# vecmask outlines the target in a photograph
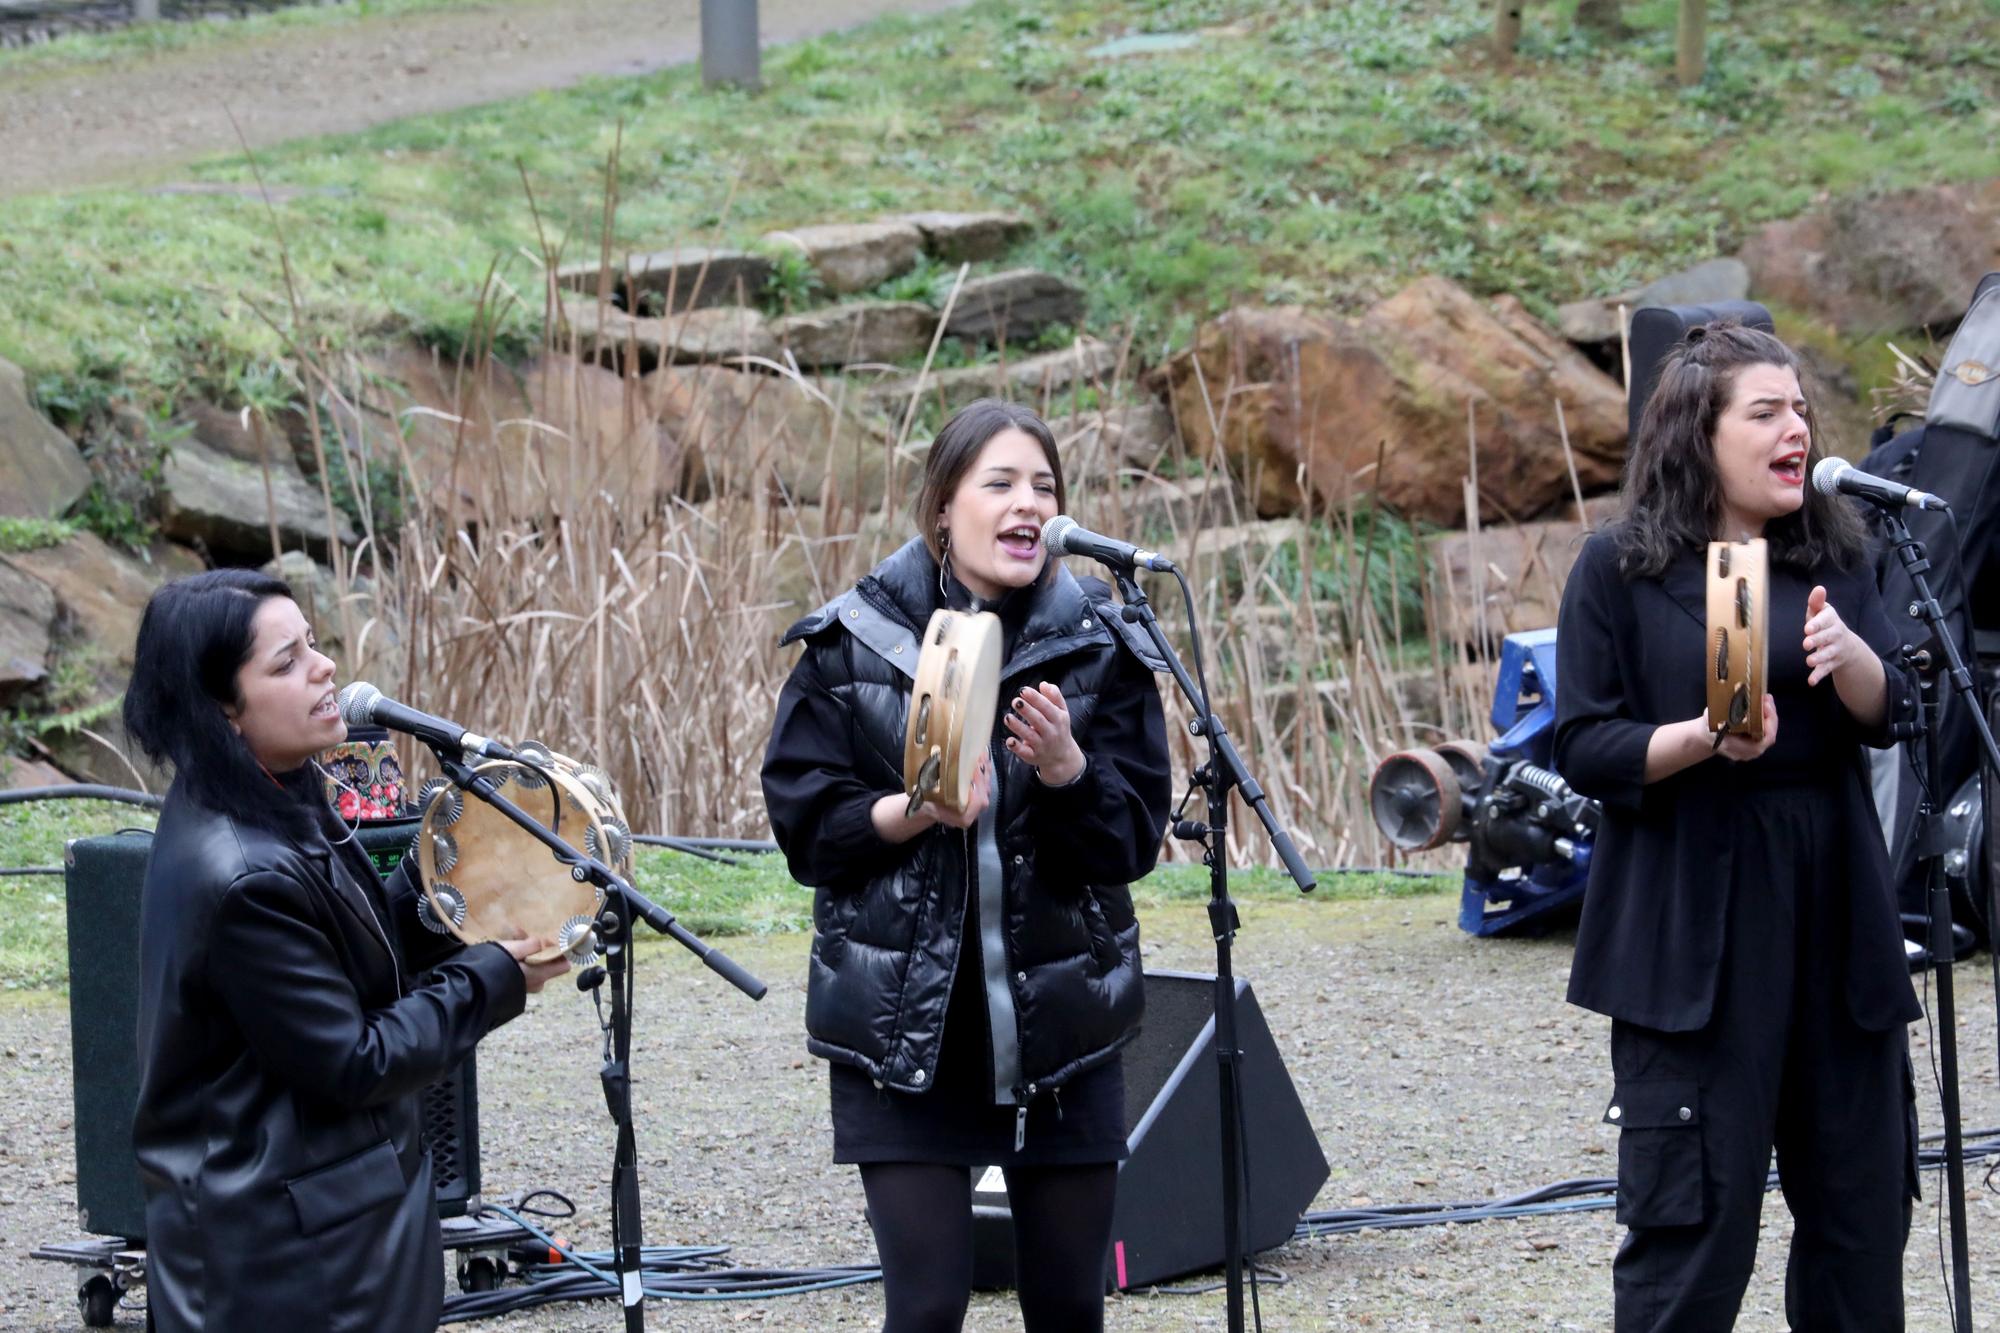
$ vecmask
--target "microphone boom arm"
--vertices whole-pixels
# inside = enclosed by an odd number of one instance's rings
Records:
[[[604,863],[583,852],[535,820],[499,792],[497,785],[434,742],[428,742],[445,775],[457,786],[487,803],[548,848],[559,863],[569,866],[574,879],[599,885],[606,891],[606,906],[622,903],[629,914],[683,945],[706,965],[755,1001],[763,999],[768,987],[720,951],[681,926],[673,914],[648,898]]]

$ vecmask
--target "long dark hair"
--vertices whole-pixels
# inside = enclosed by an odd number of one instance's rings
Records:
[[[1629,577],[1659,575],[1679,554],[1702,551],[1720,533],[1724,500],[1714,450],[1715,425],[1731,400],[1739,374],[1748,366],[1771,365],[1789,369],[1806,380],[1797,356],[1780,339],[1732,319],[1692,328],[1665,358],[1628,454],[1623,477],[1625,508],[1617,537],[1621,571]],[[1849,569],[1862,557],[1866,541],[1863,526],[1844,501],[1823,495],[1807,484],[1801,509],[1768,521],[1764,530],[1773,561],[1806,570],[1827,562]],[[1805,414],[1810,434],[1807,469],[1826,453],[1809,392]]]
[[[189,576],[163,585],[149,599],[138,631],[131,681],[124,699],[123,717],[127,730],[154,763],[172,763],[176,781],[200,805],[279,832],[297,833],[313,822],[300,801],[299,783],[280,789],[230,723],[222,709],[241,705],[237,676],[254,648],[253,619],[266,600],[294,596],[288,583],[250,569],[222,569]]]
[[[937,516],[988,442],[1007,428],[1020,429],[1038,442],[1053,474],[1058,513],[1066,511],[1066,488],[1057,447],[1051,428],[1035,412],[1021,405],[994,398],[982,398],[966,405],[953,415],[938,432],[927,455],[923,482],[914,503],[913,518],[934,559],[942,561],[944,549],[938,529]]]

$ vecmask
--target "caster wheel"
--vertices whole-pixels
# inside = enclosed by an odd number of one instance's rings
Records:
[[[500,1267],[493,1259],[482,1257],[472,1257],[459,1264],[458,1279],[461,1290],[468,1293],[488,1292],[498,1288],[500,1281]]]
[[[107,1327],[112,1326],[120,1292],[109,1277],[100,1274],[90,1278],[79,1288],[78,1299],[84,1324],[91,1327]]]

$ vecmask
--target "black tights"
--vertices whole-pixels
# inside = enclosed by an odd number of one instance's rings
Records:
[[[972,1276],[971,1177],[966,1167],[910,1163],[873,1163],[860,1168],[883,1273],[887,1311],[883,1333],[958,1333],[967,1311]],[[1013,1168],[1005,1171],[1015,1240],[1017,1289],[1026,1333],[1101,1333],[1107,1256],[1118,1167],[1111,1163],[1069,1167]]]

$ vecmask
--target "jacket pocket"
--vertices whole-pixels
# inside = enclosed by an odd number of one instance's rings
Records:
[[[1693,1079],[1637,1079],[1618,1082],[1603,1120],[1620,1128],[1616,1219],[1622,1224],[1636,1228],[1691,1226],[1703,1221],[1704,1167],[1698,1085]]]
[[[292,1200],[303,1236],[316,1235],[384,1204],[401,1198],[408,1189],[395,1148],[386,1140],[342,1160],[286,1181],[285,1187]]]

